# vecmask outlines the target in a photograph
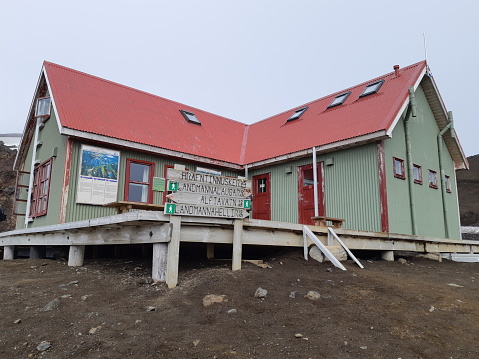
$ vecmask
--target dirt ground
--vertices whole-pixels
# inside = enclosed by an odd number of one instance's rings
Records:
[[[241,271],[231,272],[229,261],[209,261],[197,258],[181,259],[179,287],[169,290],[163,285],[153,285],[150,278],[151,264],[145,259],[89,259],[81,268],[69,268],[64,260],[28,260],[0,261],[0,358],[268,358],[479,358],[479,264],[408,258],[406,263],[362,259],[365,269],[360,269],[351,261],[346,262],[347,271],[341,271],[330,264],[303,260],[299,250],[283,250],[263,258],[270,268],[262,268],[246,262]],[[204,307],[203,298],[209,294],[219,295],[223,302]],[[259,287],[268,290],[263,300],[253,296]],[[304,297],[310,290],[320,294],[319,299],[313,300]],[[45,340],[52,345],[43,352],[36,348]],[[53,300],[53,310],[43,311]]]

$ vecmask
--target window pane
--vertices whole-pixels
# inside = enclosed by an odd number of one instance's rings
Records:
[[[42,99],[38,99],[37,105],[36,116],[50,115],[50,98],[44,98]]]
[[[132,162],[131,164],[130,162],[130,181],[149,183],[149,176],[150,166],[148,165],[141,164]]]
[[[401,161],[397,160],[394,160],[394,164],[395,168],[394,167],[395,174],[400,175],[402,175],[402,165]]]
[[[311,186],[314,185],[313,169],[303,170],[303,187],[307,186]]]
[[[267,180],[265,179],[258,179],[258,193],[266,193],[267,191]]]
[[[149,185],[131,183],[129,185],[128,201],[137,202],[148,202],[148,191]]]

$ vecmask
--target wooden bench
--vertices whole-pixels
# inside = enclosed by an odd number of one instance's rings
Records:
[[[331,222],[333,227],[336,228],[342,228],[343,223],[347,220],[323,216],[314,216],[316,217],[312,217],[316,226],[322,226],[326,227],[327,225],[327,221]]]
[[[105,204],[102,206],[116,208],[118,214],[125,213],[129,212],[132,209],[138,209],[147,210],[160,211],[164,210],[164,205],[151,204],[125,201],[115,201],[117,202],[113,202]]]

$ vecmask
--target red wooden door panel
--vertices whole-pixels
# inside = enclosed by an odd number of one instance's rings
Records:
[[[252,207],[253,217],[255,219],[271,220],[271,188],[270,173],[254,176],[253,177],[253,203]]]
[[[314,216],[314,191],[313,168],[313,164],[298,167],[298,205],[299,223],[313,225],[314,221],[310,218]],[[317,187],[318,197],[318,215],[324,217],[325,213],[323,183],[323,162],[317,163],[317,179],[318,183]]]

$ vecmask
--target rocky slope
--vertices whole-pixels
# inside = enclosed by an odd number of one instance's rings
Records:
[[[12,150],[6,146],[0,140],[0,232],[11,230],[15,228],[15,218],[13,215],[13,202],[15,189],[16,175],[15,171],[13,171],[13,165],[17,151],[16,150]]]

